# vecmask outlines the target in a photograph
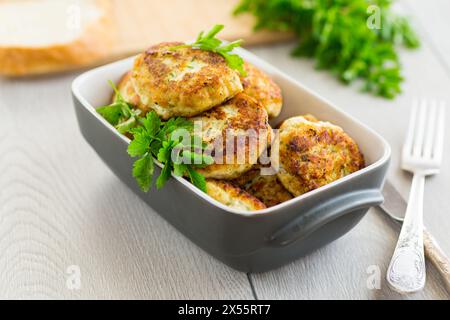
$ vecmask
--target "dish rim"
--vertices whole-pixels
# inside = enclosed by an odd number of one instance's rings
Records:
[[[247,211],[231,208],[221,203],[199,189],[182,177],[178,177],[172,174],[172,178],[175,179],[196,195],[204,200],[217,207],[230,213],[246,217],[256,217],[262,215],[272,215],[281,210],[296,206],[305,199],[323,191],[344,184],[350,180],[374,170],[382,166],[390,159],[391,153],[391,148],[388,142],[379,134],[374,130],[344,111],[339,108],[328,100],[284,72],[252,53],[242,48],[237,48],[236,52],[242,55],[246,61],[253,63],[256,61],[260,65],[264,65],[263,69],[269,69],[274,73],[290,82],[310,95],[324,103],[330,108],[339,113],[355,124],[363,128],[378,139],[382,143],[384,151],[382,156],[378,160],[364,168],[350,174],[326,185],[272,207],[261,210],[253,211]],[[74,79],[71,86],[72,93],[79,103],[114,134],[128,144],[132,141],[127,137],[121,134],[96,111],[96,107],[91,105],[80,92],[81,85],[88,79],[100,71],[113,68],[135,58],[136,55],[133,56],[86,71]],[[154,162],[161,168],[163,167],[159,161]]]

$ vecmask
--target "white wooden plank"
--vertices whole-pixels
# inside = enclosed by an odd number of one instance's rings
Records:
[[[448,299],[445,289],[432,266],[428,263],[427,281],[426,288],[420,293],[407,296],[402,296],[392,291],[388,286],[385,280],[386,271],[394,249],[399,230],[397,226],[385,217],[376,209],[372,209],[357,227],[350,233],[333,243],[313,253],[308,256],[272,272],[251,275],[258,299],[413,299]],[[367,286],[367,282],[374,276],[374,269],[380,275],[379,280],[380,287]]]
[[[247,275],[230,269],[199,249],[176,231],[128,190],[106,167],[84,141],[78,129],[70,97],[70,85],[73,75],[14,81],[0,80],[0,196],[0,298],[111,298],[120,299],[137,298],[240,299],[253,297]],[[68,276],[66,269],[72,265],[79,265],[81,273],[81,290],[69,290],[66,284]]]
[[[450,77],[450,39],[449,35],[450,29],[450,20],[448,16],[450,11],[450,1],[446,0],[420,1],[422,0],[412,0],[408,1],[402,1],[416,19],[416,25],[420,33],[425,40],[432,48],[437,56],[445,65],[445,70]]]

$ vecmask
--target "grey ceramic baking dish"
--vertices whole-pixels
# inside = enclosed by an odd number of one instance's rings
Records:
[[[262,272],[279,267],[331,242],[345,234],[358,223],[370,207],[381,204],[383,200],[381,192],[390,159],[390,148],[384,139],[367,127],[343,112],[293,79],[243,49],[238,49],[238,53],[245,59],[259,67],[272,76],[283,92],[285,103],[281,116],[276,119],[276,123],[293,116],[309,113],[343,127],[357,142],[365,156],[367,167],[335,182],[274,207],[252,213],[230,209],[206,195],[182,178],[175,177],[161,190],[152,189],[149,193],[142,193],[131,175],[132,161],[126,151],[129,140],[120,134],[96,112],[94,108],[105,104],[109,101],[112,93],[107,80],[118,81],[125,72],[131,69],[134,57],[89,71],[78,77],[73,83],[72,91],[76,113],[81,131],[86,140],[115,174],[145,202],[193,242],[215,257],[233,268],[247,272]]]

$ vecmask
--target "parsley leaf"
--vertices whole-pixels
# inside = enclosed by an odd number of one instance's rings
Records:
[[[137,119],[133,116],[128,119],[121,122],[116,126],[116,129],[122,134],[124,134],[128,132],[133,128],[136,126]]]
[[[392,0],[346,0],[334,1],[312,0],[242,0],[233,13],[238,14],[246,12],[253,14],[257,19],[255,30],[265,29],[279,31],[289,31],[296,34],[299,42],[297,48],[293,50],[293,55],[311,57],[315,59],[317,68],[327,70],[336,75],[344,84],[349,84],[359,79],[363,81],[363,90],[370,93],[387,98],[393,98],[401,92],[401,84],[403,80],[400,63],[396,49],[399,44],[409,48],[417,48],[420,44],[418,38],[405,17],[394,14],[391,9]],[[377,8],[380,15],[381,24],[379,29],[368,27],[369,19],[373,13],[368,8]]]
[[[128,132],[137,125],[140,112],[142,111],[138,110],[134,110],[134,106],[125,101],[123,97],[120,92],[112,81],[109,81],[110,86],[112,87],[115,93],[115,97],[113,103],[109,105],[100,107],[95,110],[111,124],[122,134],[124,134]]]
[[[157,159],[162,163],[165,163],[170,162],[171,157],[171,153],[173,145],[173,142],[169,141],[165,141],[162,143],[162,147],[159,151],[157,155]]]
[[[141,189],[145,192],[148,192],[150,189],[153,177],[154,169],[153,157],[149,152],[141,158],[134,162],[133,169],[133,176],[136,180]]]
[[[116,126],[119,122],[119,121],[123,114],[122,111],[122,105],[119,103],[114,103],[108,106],[104,106],[99,108],[98,107],[96,111],[111,124]]]
[[[186,164],[182,163],[174,163],[174,175],[179,177],[183,176],[188,169],[188,166]]]
[[[206,185],[206,180],[204,176],[200,174],[191,167],[188,167],[188,171],[191,182],[197,187],[204,192],[208,191],[207,190]]]
[[[157,189],[159,189],[163,188],[169,179],[170,179],[172,170],[172,164],[169,162],[167,162],[164,166],[161,173],[158,178],[156,182]]]
[[[128,154],[132,157],[142,156],[147,154],[149,150],[151,139],[148,134],[148,133],[144,128],[140,127],[133,130],[132,133],[134,137],[134,138],[131,142],[128,147]]]
[[[202,155],[204,154],[199,154],[195,152],[192,152],[188,150],[184,150],[182,156],[184,161],[186,162],[195,164],[200,166],[204,164],[206,165],[210,165],[214,162],[212,158],[213,157]]]
[[[158,116],[155,112],[150,112],[147,116],[147,117],[142,120],[143,127],[144,127],[148,134],[152,136],[156,136],[161,126],[161,122]]]
[[[238,71],[239,71],[242,76],[246,76],[246,72],[244,69],[244,60],[238,55],[231,52],[237,47],[240,47],[243,41],[239,40],[226,44],[225,44],[219,39],[215,37],[219,32],[223,30],[224,25],[215,25],[206,35],[203,31],[199,34],[195,42],[191,44],[183,45],[172,48],[174,50],[181,48],[191,47],[197,49],[213,52],[218,54],[224,57],[229,67]]]

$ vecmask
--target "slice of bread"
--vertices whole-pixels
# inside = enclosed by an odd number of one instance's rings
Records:
[[[109,0],[0,0],[0,75],[17,76],[53,72],[70,69],[86,65],[93,61],[100,59],[107,54],[112,44],[111,16],[112,8]]]

